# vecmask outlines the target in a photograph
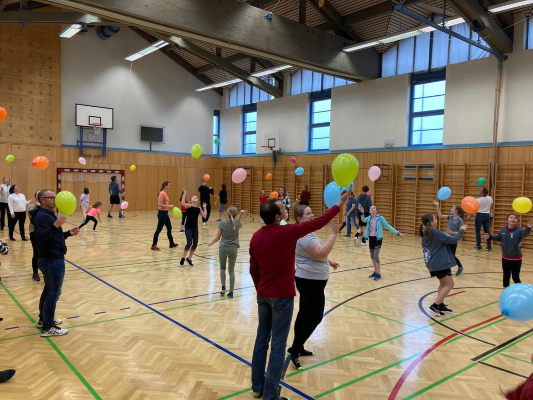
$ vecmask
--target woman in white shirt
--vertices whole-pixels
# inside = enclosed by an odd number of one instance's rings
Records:
[[[9,210],[11,217],[9,228],[9,234],[10,240],[14,241],[16,240],[13,236],[15,226],[17,221],[19,222],[19,231],[21,235],[22,241],[29,241],[25,236],[25,228],[24,228],[26,217],[26,208],[30,201],[27,201],[24,194],[20,193],[20,187],[17,185],[12,185],[9,190],[8,204]]]
[[[10,214],[8,208],[8,200],[10,185],[10,177],[4,177],[3,182],[0,186],[0,229],[4,231],[5,223],[5,215],[7,210],[8,225],[9,227]]]
[[[476,241],[476,245],[473,250],[482,250],[481,241],[481,227],[483,226],[484,232],[490,234],[490,221],[493,211],[494,204],[491,196],[488,196],[488,191],[486,187],[481,190],[481,197],[477,199],[479,206],[478,213],[477,211],[475,221]],[[490,251],[492,250],[490,237],[487,241],[486,251]]]

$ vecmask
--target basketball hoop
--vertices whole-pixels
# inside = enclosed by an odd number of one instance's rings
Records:
[[[275,148],[273,147],[275,146],[263,145],[260,147],[267,149],[271,151]]]
[[[90,136],[91,139],[94,139],[100,136],[101,131],[102,127],[102,123],[91,123],[91,125],[94,130],[94,131]]]

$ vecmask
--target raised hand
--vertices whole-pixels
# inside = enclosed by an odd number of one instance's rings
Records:
[[[338,234],[339,232],[339,226],[338,222],[334,221],[331,221],[331,225],[332,233],[334,234]]]
[[[433,200],[433,204],[438,207],[440,203],[439,202],[438,200]]]
[[[462,224],[464,225],[461,225],[460,229],[464,230],[465,231],[466,231],[468,227],[466,224]]]

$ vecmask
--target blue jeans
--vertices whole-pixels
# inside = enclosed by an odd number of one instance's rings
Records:
[[[482,213],[477,213],[475,219],[476,241],[477,246],[481,246],[481,228],[483,225],[483,229],[485,233],[489,233],[490,235],[490,214]],[[491,247],[491,240],[490,237],[487,241],[487,247]]]
[[[356,214],[354,211],[347,216],[346,217],[347,231],[347,235],[351,235],[351,225],[355,225],[354,226],[357,230],[359,229],[359,225],[356,222]]]
[[[287,339],[290,329],[294,306],[294,298],[270,298],[257,296],[259,322],[252,360],[252,390],[255,392],[263,392],[263,400],[278,400],[280,395],[280,388],[279,384],[283,370],[285,358]],[[272,345],[267,372],[265,377],[265,368],[269,343],[272,338]]]
[[[56,305],[60,295],[65,273],[65,263],[64,259],[54,259],[38,258],[38,266],[43,275],[45,284],[40,300],[39,307],[39,319],[43,321],[43,325],[42,330],[45,331],[50,329],[54,325]]]

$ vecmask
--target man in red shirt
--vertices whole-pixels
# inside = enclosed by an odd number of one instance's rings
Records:
[[[309,201],[311,197],[311,195],[309,191],[308,190],[308,185],[305,185],[303,190],[300,195],[299,202],[300,205],[305,205],[309,206]]]
[[[339,202],[318,219],[300,224],[294,224],[281,226],[280,222],[283,218],[278,200],[272,199],[267,200],[260,208],[260,216],[266,225],[256,232],[253,236],[250,243],[250,271],[257,293],[258,312],[259,322],[252,360],[252,384],[253,396],[257,398],[263,395],[265,400],[281,400],[279,383],[281,378],[285,356],[286,343],[291,323],[296,292],[294,280],[295,274],[295,250],[297,240],[308,234],[324,227],[337,215],[349,196],[349,192],[343,192]],[[270,357],[265,379],[265,367],[270,339],[272,340]]]

